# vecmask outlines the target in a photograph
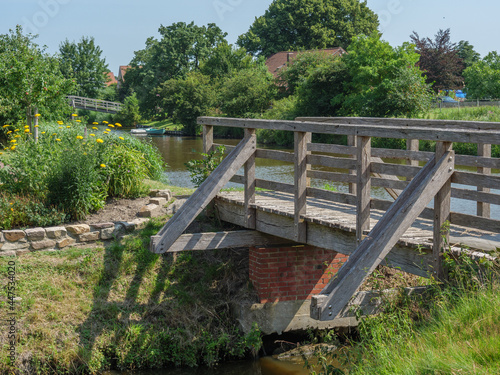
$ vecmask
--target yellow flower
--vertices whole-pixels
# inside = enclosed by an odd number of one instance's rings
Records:
[[[107,121],[103,121],[103,124],[108,124],[108,122]]]
[[[102,133],[104,134],[109,134],[109,133],[105,131],[105,132]]]
[[[110,129],[106,129],[105,131],[110,132],[111,130]]]
[[[61,126],[57,128],[62,129],[64,128]]]
[[[83,139],[83,136],[79,135],[75,137],[78,139]]]
[[[18,140],[14,139],[9,142],[13,143],[16,143],[17,141]]]
[[[44,131],[42,132],[41,133],[41,134],[45,134],[47,132]]]
[[[86,151],[85,153],[84,151],[83,155],[87,155]]]
[[[98,125],[98,122],[93,122],[93,125]]]
[[[104,164],[100,164],[100,165],[101,168],[105,168],[107,166]]]
[[[123,126],[119,123],[115,123],[115,126],[120,127],[121,127]]]
[[[8,131],[7,134],[13,133],[12,132],[12,131]]]
[[[40,126],[38,125],[34,125],[35,128],[38,128]]]
[[[101,143],[105,142],[101,139],[97,139],[96,142]]]
[[[68,128],[70,128],[69,124],[67,127]]]
[[[98,128],[96,127],[92,127],[93,130],[98,130]]]
[[[38,113],[34,115],[36,116],[34,117],[39,117],[42,115]]]
[[[123,137],[119,137],[120,140],[124,140],[124,138]]]
[[[56,133],[51,134],[54,136],[58,134]]]
[[[18,134],[14,136],[16,137],[14,138],[19,138],[21,136]]]
[[[56,141],[60,142],[61,140],[62,139],[58,139],[57,137]]]
[[[14,145],[10,147],[11,150],[15,150],[16,146],[17,145]]]
[[[114,128],[114,125],[110,124],[107,126]]]
[[[11,209],[12,213],[14,210],[12,207]]]
[[[5,124],[7,125],[3,125],[3,128],[9,127],[11,125]]]
[[[4,154],[2,153],[4,152],[0,152],[0,155]]]
[[[63,125],[63,121],[58,121],[56,122],[60,125]]]
[[[25,125],[24,127],[25,129],[29,128],[29,125]]]
[[[89,135],[95,137],[95,134],[91,134]]]
[[[24,131],[25,133],[29,133],[31,131],[29,129],[25,129]]]
[[[16,132],[20,130],[21,129],[15,129],[14,132]]]
[[[76,120],[76,122],[81,123],[81,120]]]
[[[70,115],[73,117],[77,117],[79,115],[75,114]]]

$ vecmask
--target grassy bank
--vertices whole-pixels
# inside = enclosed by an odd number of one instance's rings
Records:
[[[149,127],[165,129],[169,131],[179,131],[183,130],[183,125],[174,123],[172,120],[168,119],[164,120],[158,121],[146,121],[141,123],[141,125]]]
[[[15,303],[17,326],[15,373],[60,374],[95,373],[111,368],[124,369],[156,368],[174,366],[214,365],[222,359],[244,357],[260,345],[260,332],[245,336],[238,331],[229,311],[229,302],[244,298],[252,298],[252,292],[248,291],[245,264],[241,260],[248,256],[245,252],[227,251],[180,254],[176,257],[155,255],[148,251],[149,238],[161,228],[165,220],[150,222],[145,229],[109,246],[92,249],[73,249],[64,251],[31,253],[17,258],[0,258],[0,275],[7,275],[8,261],[16,261],[16,291],[21,300]],[[7,357],[2,354],[0,361],[0,373],[14,373]],[[7,336],[2,334],[0,345],[7,352]],[[2,314],[8,309],[4,298],[0,303]]]

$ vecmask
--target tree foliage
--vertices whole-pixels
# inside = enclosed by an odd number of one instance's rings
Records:
[[[126,126],[135,126],[141,121],[141,117],[139,107],[139,102],[136,93],[133,94],[125,98],[123,107],[121,111],[117,113],[115,118],[117,122],[121,123]]]
[[[200,71],[204,74],[209,76],[214,79],[219,79],[226,78],[234,74],[235,72],[253,67],[256,64],[251,55],[248,54],[244,48],[235,48],[226,42],[222,42],[212,49],[209,52],[205,57],[200,64]]]
[[[198,26],[193,23],[187,24],[182,21],[168,26],[160,25],[159,32],[162,37],[158,40],[151,37],[147,40],[145,49],[136,52],[131,64],[132,68],[127,71],[126,80],[132,90],[136,92],[140,101],[142,111],[152,116],[158,104],[155,89],[163,83],[169,80],[179,78],[185,78],[190,71],[199,70],[200,62],[209,56],[212,50],[225,41],[226,34],[218,27],[212,23],[205,26]]]
[[[72,81],[64,78],[60,72],[58,59],[45,53],[44,49],[40,48],[34,41],[35,37],[30,34],[24,36],[21,27],[17,26],[16,30],[10,30],[9,34],[0,35],[0,88],[0,123],[14,123],[25,119],[27,111],[31,112],[35,107],[47,118],[55,117],[70,109],[65,97],[73,88]]]
[[[476,99],[495,99],[500,98],[500,57],[497,52],[493,51],[482,59],[465,69],[464,74],[468,97]]]
[[[457,44],[457,46],[458,56],[463,59],[464,68],[466,68],[479,61],[480,59],[480,54],[474,50],[474,46],[469,43],[468,41],[462,40]]]
[[[109,72],[108,66],[104,58],[101,57],[102,51],[98,45],[96,45],[93,37],[82,37],[78,43],[74,42],[69,42],[67,38],[59,47],[61,66],[61,71],[66,78],[75,80],[77,84],[74,94],[80,96],[92,98],[97,98],[99,93],[104,87],[107,81],[106,73]]]
[[[342,47],[346,49],[355,35],[362,34],[370,34],[377,30],[379,24],[377,15],[367,6],[366,1],[352,0],[274,0],[263,16],[256,18],[249,31],[238,38],[238,45],[247,49],[250,53],[267,57],[280,51],[318,49],[333,47]]]
[[[416,47],[416,51],[420,54],[419,67],[426,72],[427,82],[433,85],[433,88],[436,92],[445,89],[453,89],[463,87],[463,79],[461,75],[464,68],[464,63],[462,59],[459,55],[459,51],[457,45],[451,42],[450,33],[450,29],[444,30],[440,29],[435,36],[433,40],[429,38],[421,38],[415,31],[410,37]]]

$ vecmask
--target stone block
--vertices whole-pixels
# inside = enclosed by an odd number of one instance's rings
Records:
[[[98,231],[94,231],[96,232],[91,232],[80,234],[78,238],[80,240],[78,241],[84,242],[95,241],[100,239],[100,232]]]
[[[4,233],[5,239],[9,241],[14,242],[18,241],[22,239],[25,239],[26,235],[24,231],[20,230],[6,230],[2,232]]]
[[[156,197],[158,193],[161,190],[157,189],[151,189],[149,195],[151,197]]]
[[[0,231],[0,244],[4,242],[5,242],[5,237],[4,239],[3,231]]]
[[[170,190],[160,190],[156,193],[156,197],[161,198],[165,198],[168,202],[172,197],[172,192],[171,194]]]
[[[118,222],[115,228],[115,232],[131,232],[135,230],[135,225],[132,223],[130,223],[125,221],[122,221]]]
[[[22,249],[24,250],[19,250],[15,251],[15,254],[18,256],[24,255],[30,253],[31,251],[27,249]]]
[[[80,224],[76,225],[71,225],[66,227],[67,231],[72,234],[77,235],[79,235],[90,232],[90,226],[86,224]]]
[[[5,252],[0,252],[0,257],[13,257],[11,256],[15,257],[16,256],[16,252],[14,251],[3,251]]]
[[[155,215],[158,215],[161,207],[155,204],[149,204],[147,205],[142,207],[139,212],[138,215],[140,217],[149,217],[147,218],[155,217]]]
[[[53,248],[56,246],[56,241],[48,239],[46,240],[40,241],[36,241],[31,243],[31,246],[33,250],[40,250],[44,249]]]
[[[134,226],[134,230],[140,229],[144,228],[149,220],[150,219],[144,218],[138,218],[133,220],[129,223],[132,224]]]
[[[65,238],[61,240],[57,241],[57,247],[60,249],[73,245],[76,243],[76,240],[72,238],[68,237]]]
[[[154,204],[159,206],[163,206],[167,204],[167,202],[168,202],[166,198],[161,198],[158,197],[154,198],[150,198],[149,203],[150,204]]]
[[[45,232],[44,228],[29,228],[31,229],[26,229],[25,232],[28,239],[28,240],[33,241],[40,241],[44,239],[45,237]]]
[[[31,244],[26,241],[19,241],[15,242],[6,242],[2,247],[2,251],[14,251],[26,249],[29,249],[30,245]]]
[[[63,238],[67,236],[67,231],[65,227],[60,226],[58,227],[50,227],[45,229],[47,237],[53,239],[58,239]]]
[[[108,222],[106,223],[90,224],[91,229],[96,230],[100,230],[108,228],[114,228],[114,223],[110,222]]]
[[[115,236],[115,227],[114,224],[112,228],[107,228],[101,229],[101,238],[102,240],[106,240],[113,239]]]

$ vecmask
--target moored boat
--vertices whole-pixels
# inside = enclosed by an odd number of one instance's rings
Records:
[[[165,129],[149,128],[150,129],[146,129],[146,134],[149,135],[164,135],[166,130]]]

